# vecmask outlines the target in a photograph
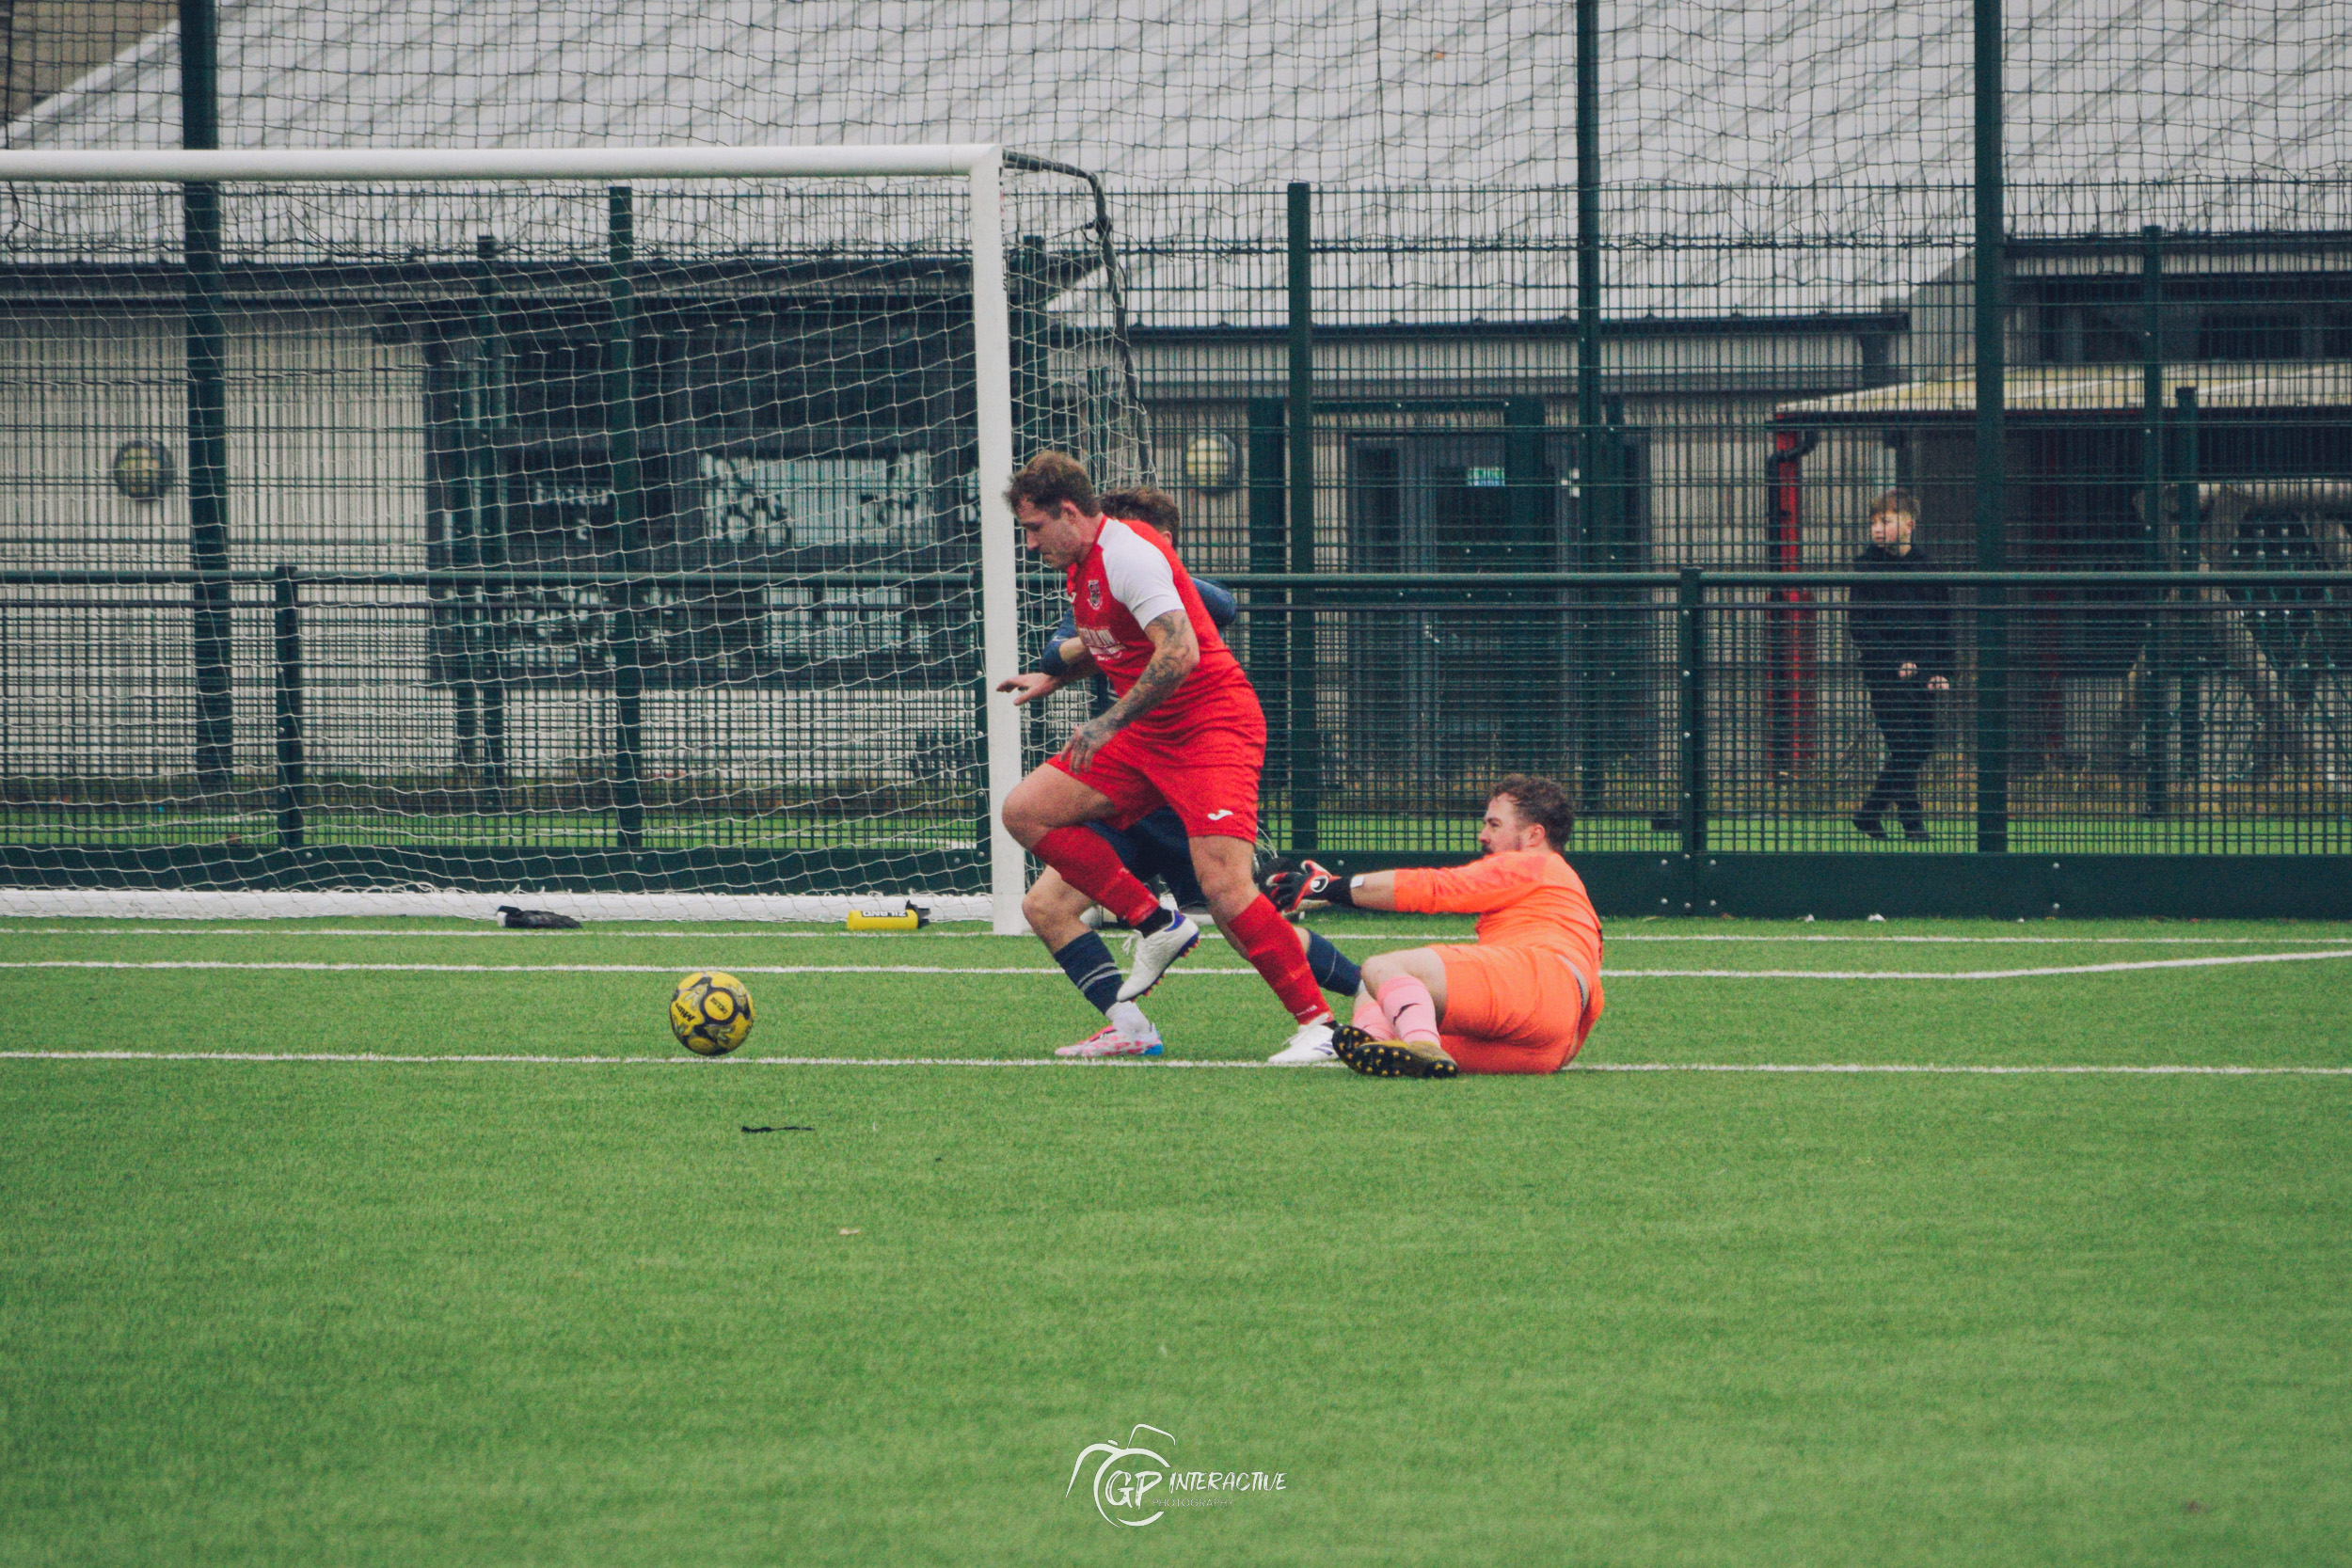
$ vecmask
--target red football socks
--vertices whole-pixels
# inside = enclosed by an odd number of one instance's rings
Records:
[[[1436,1006],[1431,993],[1422,981],[1409,974],[1389,980],[1378,989],[1377,997],[1380,1006],[1393,1024],[1400,1037],[1407,1041],[1437,1044],[1440,1041]]]
[[[1268,900],[1260,895],[1236,918],[1223,924],[1229,944],[1239,949],[1263,977],[1296,1021],[1304,1024],[1328,1016],[1329,1010],[1295,935]]]
[[[1138,926],[1160,908],[1157,899],[1123,864],[1115,850],[1102,836],[1082,826],[1058,828],[1047,833],[1036,847],[1037,853],[1070,883],[1130,926]]]

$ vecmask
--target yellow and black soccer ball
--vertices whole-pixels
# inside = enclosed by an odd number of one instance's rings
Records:
[[[745,985],[732,974],[714,971],[698,971],[686,975],[676,987],[670,1007],[671,1027],[681,1044],[705,1056],[723,1055],[739,1046],[752,1029],[754,1018],[753,1001]]]

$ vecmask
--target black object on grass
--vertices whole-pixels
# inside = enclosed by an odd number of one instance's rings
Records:
[[[583,922],[575,917],[552,911],[521,909],[512,906],[500,906],[502,927],[514,929],[565,929],[581,927]]]
[[[741,1132],[747,1134],[781,1132],[803,1132],[816,1130],[813,1126],[803,1126],[797,1125],[755,1127],[746,1125],[741,1127]]]

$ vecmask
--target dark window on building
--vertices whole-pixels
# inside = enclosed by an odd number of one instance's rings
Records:
[[[1431,788],[1463,777],[1487,778],[1511,769],[1562,770],[1576,656],[1557,590],[1497,585],[1480,588],[1440,587],[1366,591],[1360,610],[1334,622],[1347,662],[1348,755],[1355,764],[1393,776],[1437,768]],[[1556,429],[1518,451],[1540,452],[1541,467],[1521,475],[1506,468],[1507,437],[1497,430],[1362,433],[1348,439],[1345,557],[1354,572],[1483,575],[1553,570],[1574,563],[1580,528],[1575,489],[1561,480],[1574,471],[1575,443]],[[1621,529],[1641,527],[1640,467],[1620,458],[1614,512]],[[1639,565],[1637,546],[1610,553],[1625,568]]]
[[[2111,363],[2134,361],[2146,357],[2141,324],[2122,309],[2067,305],[2045,307],[2041,313],[2042,358],[2053,363]]]
[[[2352,303],[2345,308],[2328,311],[2322,317],[2319,327],[2317,350],[2320,357],[2334,360],[2352,359]]]
[[[440,322],[428,348],[427,562],[437,569],[646,574],[636,589],[636,655],[650,688],[740,684],[947,683],[967,653],[969,612],[953,583],[768,584],[727,580],[728,572],[955,571],[969,564],[969,328],[935,300],[891,311],[872,302],[854,311],[724,303],[648,309],[637,342],[638,555],[626,552],[615,503],[603,323],[595,314],[515,305],[488,331],[475,315]],[[437,614],[443,680],[606,685],[612,676],[627,590],[620,583],[536,583],[471,590]]]
[[[1351,483],[1348,519],[1348,555],[1351,570],[1361,572],[1398,572],[1405,569],[1404,539],[1403,450],[1394,444],[1359,443],[1350,449]]]
[[[2285,309],[2215,309],[2204,311],[2199,319],[2196,356],[2199,360],[2286,360],[2303,357],[2303,313]]]
[[[2162,282],[2162,299],[2155,311],[2155,356],[2175,361],[2249,362],[2352,357],[2352,275],[2313,271],[2258,271],[2259,259],[2242,260],[2174,258]],[[2088,275],[2022,278],[2015,289],[2019,304],[2035,306],[2031,320],[2042,362],[2063,364],[2124,364],[2149,358],[2149,312],[2136,271],[2120,271]]]

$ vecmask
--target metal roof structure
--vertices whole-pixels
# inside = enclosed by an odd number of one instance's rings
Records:
[[[224,0],[220,17],[224,146],[528,146],[996,141],[1097,171],[1111,187],[1143,321],[1269,325],[1279,318],[1279,186],[1297,179],[1327,189],[1320,231],[1339,242],[1335,278],[1368,279],[1380,319],[1548,319],[1567,300],[1574,162],[1573,8],[1534,0]],[[1613,312],[1690,315],[1868,308],[1947,266],[1969,230],[1971,8],[1963,1],[1812,0],[1771,7],[1693,0],[1605,10],[1602,141]],[[2019,233],[2113,232],[2150,222],[2200,230],[2352,224],[2352,38],[2339,0],[2023,0],[2010,8],[2010,214]],[[177,36],[167,27],[7,127],[9,147],[167,146],[177,141]]]
[[[2166,388],[2195,386],[2200,408],[2209,413],[2352,407],[2352,361],[2236,364],[2195,361],[2164,364],[2159,384]],[[2011,368],[2005,379],[2004,407],[2010,415],[2140,415],[2145,407],[2145,368],[2135,363],[2090,367],[2037,365]],[[1975,378],[1964,376],[1920,380],[1778,405],[1775,417],[1793,423],[1878,422],[1973,418],[1977,405]]]

